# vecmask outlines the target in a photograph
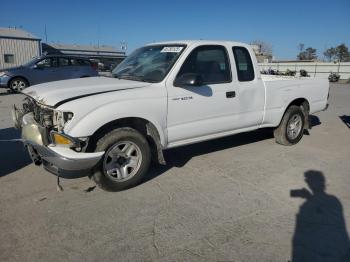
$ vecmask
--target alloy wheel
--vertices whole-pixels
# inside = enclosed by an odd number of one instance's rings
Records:
[[[24,80],[18,79],[17,79],[11,82],[11,89],[18,92],[18,91],[22,91],[25,87],[26,89],[26,84]]]
[[[288,122],[287,127],[287,134],[288,138],[292,140],[296,139],[299,135],[302,129],[302,120],[300,115],[299,114],[295,114],[293,115],[292,115]]]
[[[140,148],[134,143],[130,141],[121,141],[112,146],[106,153],[104,158],[103,167],[105,174],[114,180],[118,182],[122,182],[130,179],[137,173],[140,168],[142,161],[142,156]]]

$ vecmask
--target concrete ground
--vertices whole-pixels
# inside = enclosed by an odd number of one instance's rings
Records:
[[[108,193],[93,187],[94,183],[87,178],[72,180],[62,180],[63,192],[56,192],[56,177],[31,164],[26,153],[19,142],[9,142],[4,140],[18,138],[18,134],[12,127],[9,111],[10,105],[21,100],[19,95],[0,93],[0,261],[290,261],[341,261],[340,255],[344,254],[349,246],[350,212],[350,128],[346,124],[350,125],[350,85],[331,85],[330,104],[328,111],[318,113],[312,117],[314,126],[298,145],[287,147],[275,143],[270,130],[246,133],[166,151],[167,167],[156,166],[152,168],[148,181],[132,189],[116,193]]]

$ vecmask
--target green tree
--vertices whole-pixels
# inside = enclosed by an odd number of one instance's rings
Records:
[[[336,52],[336,57],[338,61],[343,62],[350,61],[350,54],[348,48],[345,44],[341,44],[335,48]]]
[[[333,61],[336,57],[336,48],[332,47],[327,49],[325,49],[327,50],[323,53],[327,60],[329,61]]]
[[[297,57],[298,57],[299,60],[313,60],[317,59],[316,51],[318,51],[315,48],[309,47],[304,50],[305,51],[300,51],[300,52]],[[301,48],[300,50],[302,50]]]

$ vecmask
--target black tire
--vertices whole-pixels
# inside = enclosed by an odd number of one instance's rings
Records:
[[[17,93],[28,87],[29,85],[28,81],[25,78],[21,77],[13,77],[15,78],[11,79],[8,86],[10,90],[14,93]]]
[[[274,136],[277,143],[288,146],[293,145],[299,142],[303,136],[305,123],[305,118],[304,114],[302,110],[299,106],[291,105],[287,110],[284,115],[280,124],[277,128],[274,129]],[[300,119],[301,124],[299,132],[295,132],[295,137],[290,137],[292,136],[288,134],[288,130],[289,126],[291,120],[295,118],[298,118],[299,115]]]
[[[128,127],[124,127],[122,128],[118,128],[108,133],[102,137],[98,140],[96,145],[95,152],[105,151],[106,152],[101,161],[94,172],[92,178],[99,187],[107,191],[111,191],[115,192],[127,189],[137,185],[143,180],[147,173],[150,165],[151,159],[151,154],[150,147],[145,137],[140,133],[136,130]],[[110,151],[118,145],[118,143],[122,143],[124,142],[129,142],[137,146],[141,155],[141,160],[137,172],[128,179],[124,181],[118,181],[118,178],[114,177],[106,172],[105,165],[106,161],[108,161],[108,155]]]

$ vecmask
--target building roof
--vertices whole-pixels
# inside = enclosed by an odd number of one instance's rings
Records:
[[[41,40],[41,39],[30,33],[22,29],[16,28],[6,28],[0,27],[0,38],[4,38],[23,39],[28,39],[37,40]]]
[[[89,57],[99,57],[122,58],[126,57],[125,51],[118,50],[118,49],[112,46],[101,45],[99,46],[85,45],[69,44],[49,43],[51,44],[42,43],[42,49],[44,53],[51,54],[55,54],[59,53],[61,54],[78,56]]]
[[[61,50],[78,51],[97,52],[121,53],[125,53],[124,52],[112,46],[102,45],[96,46],[90,45],[86,45],[68,44],[50,43],[48,45],[56,49]]]

